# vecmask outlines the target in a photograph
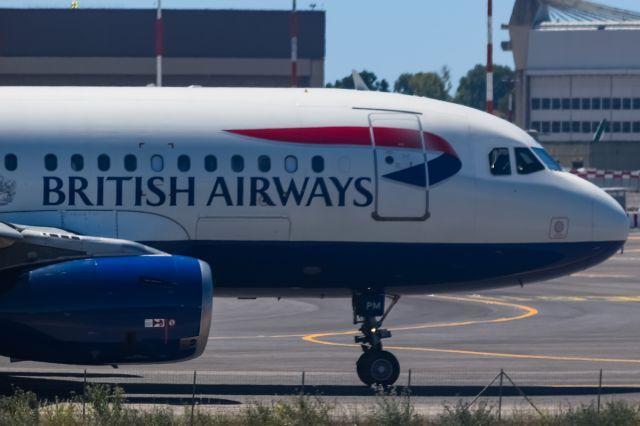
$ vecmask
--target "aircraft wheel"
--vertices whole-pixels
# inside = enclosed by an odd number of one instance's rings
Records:
[[[386,387],[394,384],[398,378],[400,373],[400,366],[396,357],[390,352],[379,350],[370,350],[361,355],[356,364],[358,376],[363,383],[368,386],[374,385],[378,385]]]

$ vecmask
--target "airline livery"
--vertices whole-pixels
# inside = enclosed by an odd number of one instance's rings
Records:
[[[628,235],[626,212],[607,194],[583,179],[564,172],[531,136],[501,119],[464,107],[423,98],[381,93],[316,89],[90,88],[0,88],[0,106],[0,323],[1,353],[13,359],[82,364],[169,362],[197,357],[204,350],[210,330],[212,297],[352,297],[354,323],[359,325],[363,353],[357,363],[358,375],[365,384],[393,385],[400,371],[397,359],[383,348],[382,340],[391,336],[381,325],[400,295],[463,291],[525,284],[570,274],[603,261],[620,249]],[[385,311],[385,298],[393,299]]]

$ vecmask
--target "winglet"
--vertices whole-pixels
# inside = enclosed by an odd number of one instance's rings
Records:
[[[369,89],[357,70],[353,69],[355,70],[352,70],[352,77],[354,82],[354,86],[355,90],[364,91],[369,91]]]

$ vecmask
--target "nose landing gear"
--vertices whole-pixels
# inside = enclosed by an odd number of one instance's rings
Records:
[[[362,334],[355,337],[355,342],[361,345],[363,352],[356,364],[358,376],[363,383],[368,386],[374,385],[389,386],[393,385],[399,377],[400,369],[399,363],[395,356],[389,352],[383,350],[382,339],[391,337],[391,331],[381,328],[385,319],[400,297],[396,295],[386,295],[392,300],[386,312],[384,308],[386,294],[369,291],[362,293],[353,293],[352,300],[354,319],[354,324],[362,324],[359,330]]]

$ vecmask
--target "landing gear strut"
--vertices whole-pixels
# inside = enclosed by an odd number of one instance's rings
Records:
[[[368,386],[374,385],[389,386],[393,385],[398,378],[400,371],[399,363],[395,356],[389,352],[383,350],[382,339],[391,337],[391,331],[381,328],[385,319],[400,297],[396,295],[388,295],[370,290],[363,292],[357,292],[353,294],[352,299],[354,318],[354,324],[362,324],[359,330],[362,334],[355,337],[355,342],[361,345],[363,353],[356,363],[358,376],[362,382]],[[386,311],[384,307],[385,303],[385,297],[389,297],[391,301]]]

